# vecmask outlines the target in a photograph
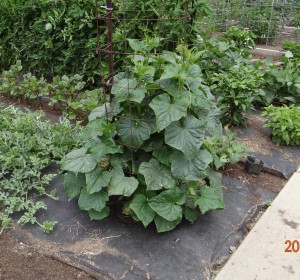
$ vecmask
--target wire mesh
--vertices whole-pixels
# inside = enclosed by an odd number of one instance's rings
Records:
[[[226,31],[231,27],[235,26],[251,30],[256,36],[256,41],[258,44],[273,45],[280,45],[284,40],[296,41],[300,41],[300,0],[267,0],[263,1],[257,0],[207,0],[211,8],[211,14],[206,19],[206,29],[213,34]]]

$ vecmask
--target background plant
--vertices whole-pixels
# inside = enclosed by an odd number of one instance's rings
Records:
[[[61,73],[72,75],[79,73],[91,79],[99,74],[98,60],[96,54],[96,32],[95,9],[95,1],[91,0],[62,1],[54,0],[47,1],[35,0],[26,1],[22,0],[15,1],[7,0],[0,3],[0,32],[1,36],[0,43],[0,69],[6,69],[17,60],[23,60],[25,70],[31,72],[39,77],[49,75],[61,75]]]
[[[258,91],[263,83],[263,75],[247,65],[239,64],[233,67],[226,72],[217,74],[212,78],[213,84],[211,87],[217,97],[218,106],[221,110],[221,120],[223,124],[231,126],[247,125],[246,118],[244,114],[249,112],[254,109],[253,103],[258,98]]]
[[[295,58],[292,52],[287,51],[284,56],[280,57],[281,61],[276,63],[271,62],[266,69],[264,74],[266,88],[274,94],[274,101],[282,103],[292,104],[296,104],[300,102],[300,59]]]
[[[276,10],[271,7],[270,2],[269,7],[267,3],[265,6],[260,4],[256,7],[245,7],[242,16],[239,21],[240,26],[244,28],[248,28],[256,35],[255,42],[258,43],[270,43],[275,41],[278,35],[279,29],[278,18],[278,14]]]
[[[272,141],[279,145],[279,144],[296,145],[300,145],[300,108],[296,106],[292,105],[288,106],[276,107],[272,105],[266,107],[262,115],[267,116],[267,120],[263,126],[272,128]]]
[[[55,191],[47,192],[46,187],[56,174],[46,174],[41,171],[52,162],[58,162],[64,154],[79,144],[79,137],[80,129],[78,126],[74,127],[66,119],[62,119],[56,126],[45,120],[43,113],[39,112],[23,112],[13,107],[4,108],[1,105],[0,116],[0,133],[1,137],[0,146],[0,219],[1,227],[0,232],[9,226],[13,215],[19,213],[18,223],[24,224],[26,223],[39,224],[45,232],[50,232],[56,223],[51,221],[46,221],[42,223],[37,220],[36,215],[39,210],[48,208],[38,197],[46,195],[56,200]]]

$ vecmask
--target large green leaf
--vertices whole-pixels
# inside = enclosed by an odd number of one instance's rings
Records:
[[[209,211],[212,210],[223,209],[224,207],[223,199],[221,198],[219,193],[214,189],[210,187],[205,186],[200,189],[200,196],[195,202],[196,205],[198,205],[202,213],[204,214]]]
[[[209,177],[210,187],[213,189],[220,195],[221,199],[223,199],[222,182],[222,174],[218,172],[212,171],[212,169],[209,173]]]
[[[194,223],[197,219],[199,216],[200,212],[198,208],[194,208],[194,209],[187,207],[186,206],[183,210],[183,212],[185,219],[191,222],[192,223]]]
[[[138,84],[136,79],[123,79],[113,84],[112,93],[114,96],[114,101],[119,102],[129,101],[133,101],[139,103],[143,100],[147,91],[145,88],[137,88],[137,84]]]
[[[211,93],[209,88],[206,86],[202,84],[202,80],[200,77],[196,78],[194,78],[188,77],[185,83],[191,91],[192,101],[192,106],[198,108],[206,108],[211,105],[211,101],[214,101],[214,97]]]
[[[91,194],[88,193],[86,188],[82,188],[84,189],[82,190],[79,198],[78,203],[80,209],[83,210],[89,211],[89,210],[93,209],[97,211],[101,212],[104,207],[106,206],[106,202],[108,201],[108,196],[106,193],[100,192],[95,193]]]
[[[85,187],[86,182],[85,181],[85,175],[81,173],[76,174],[72,172],[68,172],[64,177],[64,180],[63,185],[66,192],[69,200],[70,200],[78,196],[79,196],[80,193],[83,187]]]
[[[156,159],[152,159],[148,162],[144,162],[140,165],[139,170],[139,174],[140,172],[143,176],[144,175],[147,186],[147,190],[159,190],[163,188],[169,189],[174,187],[176,186],[176,182],[168,168],[162,165]]]
[[[181,152],[175,152],[171,157],[171,170],[174,177],[182,180],[189,181],[187,180],[193,181],[197,181],[207,176],[207,170],[209,165],[213,159],[211,155],[205,150],[200,150],[194,154],[192,158],[188,158]]]
[[[174,221],[182,217],[182,209],[181,205],[185,203],[186,199],[185,195],[181,190],[176,187],[173,188],[162,192],[160,194],[154,197],[149,200],[149,204],[152,209],[163,218],[169,221]]]
[[[112,175],[110,172],[101,170],[98,166],[96,169],[91,172],[86,174],[86,184],[87,192],[90,194],[101,191],[104,187],[108,186],[109,183]]]
[[[170,157],[173,153],[172,148],[165,146],[161,146],[153,151],[153,156],[161,163],[167,166],[171,165],[170,164]]]
[[[179,75],[181,70],[178,64],[172,65],[167,65],[165,69],[160,78],[160,80],[164,80],[173,78],[177,78]]]
[[[151,208],[148,203],[147,199],[144,195],[140,194],[136,194],[138,195],[135,195],[129,207],[132,209],[140,221],[142,221],[143,225],[146,227],[152,222],[155,216],[155,213]]]
[[[154,220],[155,222],[156,227],[158,232],[160,233],[170,231],[174,229],[180,223],[182,218],[179,218],[173,221],[169,221],[165,219],[164,219],[158,215],[156,215]]]
[[[201,125],[200,121],[193,116],[188,116],[184,122],[175,122],[166,128],[165,135],[165,141],[168,145],[173,147],[181,151],[188,157],[192,156],[196,152],[198,151],[204,141],[202,141],[205,131]]]
[[[156,117],[156,122],[158,130],[159,131],[163,130],[173,122],[177,121],[187,114],[187,109],[190,103],[189,95],[181,94],[172,100],[168,94],[161,94],[153,99],[149,105],[155,113]]]
[[[94,119],[101,118],[105,118],[111,121],[113,118],[115,116],[120,113],[122,109],[120,107],[118,103],[104,103],[104,104],[97,108],[93,109],[91,113],[88,118],[89,118],[89,121],[96,120]]]
[[[112,171],[112,178],[109,185],[108,192],[109,196],[114,195],[126,196],[127,197],[131,196],[137,188],[139,183],[136,178],[132,177],[125,177],[123,173],[118,170],[119,171]]]
[[[93,209],[89,210],[89,214],[90,220],[101,220],[107,217],[108,215],[109,217],[109,211],[110,211],[108,207],[106,205],[101,211],[97,211]]]
[[[111,154],[119,153],[122,152],[122,147],[116,145],[114,141],[111,137],[104,137],[102,136],[100,141],[96,144],[92,146],[91,151],[91,153],[93,156],[97,161],[101,161],[104,155]]]
[[[205,121],[205,127],[206,131],[210,133],[213,137],[215,135],[217,136],[221,136],[222,134],[222,125],[220,121],[220,113],[221,113],[220,109],[216,108],[215,109],[205,110],[207,109],[199,110],[197,113],[200,118]]]
[[[117,127],[118,133],[120,136],[123,142],[123,144],[129,148],[137,149],[138,148],[142,145],[144,141],[150,138],[151,132],[151,128],[147,123],[140,120],[135,120],[133,116],[123,116],[119,121]]]
[[[71,152],[66,155],[62,162],[62,169],[67,171],[71,171],[75,173],[86,173],[90,172],[95,168],[97,163],[93,156],[89,154],[86,154],[87,150],[86,148],[80,148],[82,149],[78,149]]]

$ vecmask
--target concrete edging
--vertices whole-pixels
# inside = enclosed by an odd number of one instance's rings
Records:
[[[300,280],[300,197],[300,168],[294,174],[251,231],[217,276],[215,280],[275,280],[280,280],[284,279],[293,280]],[[294,242],[294,253],[291,245],[289,249],[293,252],[286,252],[289,244],[289,239],[291,244]]]

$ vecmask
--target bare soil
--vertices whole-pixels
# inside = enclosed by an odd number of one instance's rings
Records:
[[[258,174],[248,174],[245,170],[245,164],[241,162],[237,163],[239,164],[231,165],[227,165],[225,169],[222,172],[223,174],[254,186],[256,186],[264,188],[275,193],[279,193],[285,185],[287,182],[287,180],[270,174],[265,172],[262,172]]]
[[[50,280],[56,280],[60,279],[69,280],[73,280],[77,279],[84,280],[93,280],[95,278],[80,270],[67,264],[46,256],[40,254],[33,248],[16,240],[9,235],[8,232],[4,232],[0,237],[0,280],[33,280],[37,279]]]

